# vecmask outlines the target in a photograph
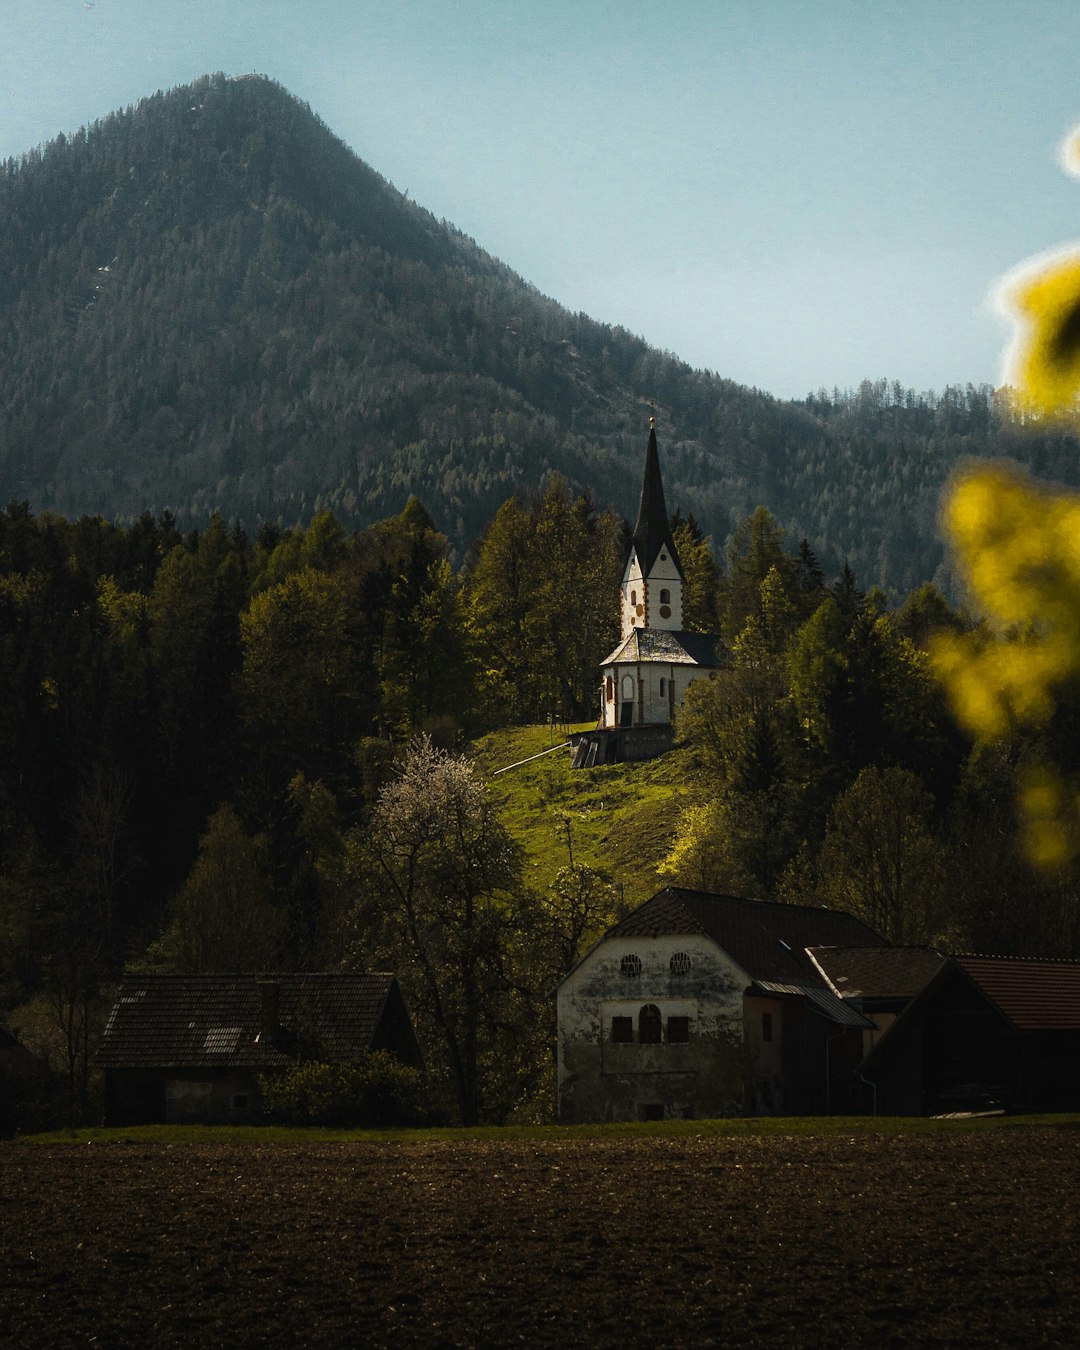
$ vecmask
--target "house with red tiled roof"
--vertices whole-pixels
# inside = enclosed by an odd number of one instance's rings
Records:
[[[302,1061],[341,1064],[359,1063],[370,1051],[387,1050],[406,1064],[422,1067],[421,1055],[396,977],[385,973],[346,974],[305,972],[276,974],[132,975],[123,980],[96,1056],[97,1064],[104,1070],[107,1124],[170,1123],[255,1123],[261,1118],[260,1076],[278,1074]]]
[[[981,1109],[1080,1110],[1080,962],[1009,957],[964,955],[950,958],[868,1054],[858,1073],[871,1087],[871,1099],[865,1106],[882,1114],[934,1114]]]
[[[855,1067],[863,1057],[863,1034],[875,1025],[834,992],[808,954],[807,947],[882,947],[882,937],[858,919],[839,911],[671,888],[664,889],[616,925],[570,970],[557,987],[558,1053],[558,1119],[567,1122],[770,1114],[813,1114],[850,1109]]]

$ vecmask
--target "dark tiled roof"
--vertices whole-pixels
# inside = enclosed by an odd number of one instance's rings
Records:
[[[665,545],[680,577],[684,575],[671,535],[661,477],[655,429],[650,428],[638,515],[633,537],[633,545],[638,557],[643,576],[647,578],[661,550]]]
[[[330,1062],[353,1061],[370,1048],[395,978],[390,974],[331,974],[315,973],[258,975],[244,974],[130,976],[123,981],[96,1059],[102,1068],[274,1067],[295,1061],[300,1054]],[[271,1038],[260,1034],[260,1013],[263,996],[259,986],[277,986],[279,1033]]]
[[[713,667],[718,665],[716,650],[717,636],[681,630],[675,631],[656,628],[634,628],[631,632],[601,664],[605,666],[612,664],[656,661],[668,664],[685,664]]]
[[[895,946],[867,947],[818,946],[810,948],[810,954],[838,995],[844,998],[868,998],[911,999],[921,992],[944,964],[944,956],[930,948]]]
[[[1001,1011],[1018,1030],[1080,1030],[1080,962],[1019,958],[972,956],[953,957],[955,962]]]
[[[756,980],[785,982],[827,989],[826,981],[805,952],[808,946],[881,946],[881,936],[848,913],[823,908],[799,906],[666,887],[607,932],[606,936],[641,937],[697,933],[708,936],[727,952]]]

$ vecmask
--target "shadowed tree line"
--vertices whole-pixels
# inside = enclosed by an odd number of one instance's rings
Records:
[[[350,536],[329,512],[298,531],[264,527],[254,539],[216,517],[204,531],[180,534],[171,518],[146,515],[128,529],[87,517],[74,522],[15,503],[0,515],[0,972],[0,1001],[53,1028],[53,1058],[62,1052],[72,1100],[84,1097],[100,989],[124,964],[192,971],[340,966],[367,959],[369,922],[358,929],[356,916],[368,820],[404,746],[426,735],[445,748],[500,722],[577,719],[590,714],[598,662],[614,641],[616,580],[625,525],[552,479],[534,499],[508,502],[459,573],[451,569],[449,544],[415,498],[397,515]],[[477,1112],[475,1028],[468,1037],[473,1068],[447,1088],[462,1112]],[[538,957],[528,980],[516,975],[519,1002],[556,971]],[[444,1008],[432,1025],[444,1038],[453,1021]]]

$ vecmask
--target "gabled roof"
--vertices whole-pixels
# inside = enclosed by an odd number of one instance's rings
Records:
[[[602,667],[613,664],[657,661],[666,664],[694,665],[709,668],[718,666],[716,650],[717,636],[686,631],[676,631],[642,627],[632,629],[630,633],[601,664]]]
[[[681,578],[684,574],[671,535],[660,470],[655,428],[651,424],[638,515],[633,537],[633,547],[637,554],[643,577],[648,577],[662,548],[666,546],[672,562]]]
[[[809,955],[836,994],[843,999],[912,999],[921,992],[940,970],[946,959],[938,952],[926,947],[883,946],[877,947],[818,946],[809,948]]]
[[[659,892],[606,933],[603,940],[613,937],[652,937],[681,934],[704,934],[722,948],[756,981],[770,981],[826,990],[827,982],[805,951],[811,945],[879,947],[882,937],[852,915],[839,911],[707,893],[670,887]]]
[[[129,976],[123,980],[96,1059],[101,1068],[134,1068],[283,1067],[302,1055],[328,1062],[349,1062],[375,1047],[380,1022],[390,999],[401,1001],[393,974],[242,974]],[[276,994],[278,1034],[271,1036],[260,1034],[264,987]]]
[[[1051,1030],[1080,1030],[1080,962],[1038,959],[962,955],[953,957],[954,962],[995,1005],[1016,1029],[1022,1031]]]

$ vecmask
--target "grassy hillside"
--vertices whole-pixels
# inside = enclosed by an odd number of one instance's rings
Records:
[[[680,814],[690,800],[692,762],[687,751],[679,748],[653,761],[572,770],[569,751],[564,748],[522,764],[530,756],[560,745],[565,732],[542,725],[507,729],[489,734],[472,746],[469,752],[500,806],[503,821],[526,851],[528,879],[538,888],[546,887],[573,854],[573,861],[610,873],[630,905],[638,905],[660,888],[656,867],[669,851]],[[520,765],[496,776],[497,771],[515,763]]]

